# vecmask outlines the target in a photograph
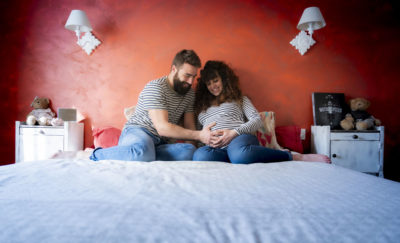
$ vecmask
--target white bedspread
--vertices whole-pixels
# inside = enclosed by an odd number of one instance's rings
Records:
[[[299,162],[288,162],[265,164],[237,165],[215,162],[138,162],[73,160],[69,159],[26,162],[0,167],[0,242],[213,242],[400,242],[400,183],[321,163]]]

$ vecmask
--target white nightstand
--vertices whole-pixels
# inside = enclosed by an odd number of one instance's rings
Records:
[[[359,131],[330,130],[330,126],[311,126],[311,149],[313,153],[325,154],[325,155],[329,156],[333,164],[339,165],[348,168],[367,173],[379,174],[380,177],[383,177],[383,163],[384,141],[384,127],[382,126],[376,127],[375,130]]]
[[[47,159],[59,151],[77,151],[83,149],[83,132],[84,124],[73,121],[64,122],[64,126],[30,126],[17,120],[15,126],[16,127],[15,146],[15,158],[16,162],[29,161],[36,160]]]

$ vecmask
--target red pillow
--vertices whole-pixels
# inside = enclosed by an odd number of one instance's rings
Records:
[[[121,133],[121,130],[117,128],[109,126],[105,127],[99,128],[94,128],[92,131],[94,139],[94,144],[95,148],[99,147],[106,148],[118,145],[119,138]]]
[[[292,151],[297,151],[295,152],[303,153],[303,147],[302,142],[300,136],[301,129],[297,126],[294,125],[290,126],[279,126],[275,128],[276,137],[278,142],[282,147],[287,148]]]

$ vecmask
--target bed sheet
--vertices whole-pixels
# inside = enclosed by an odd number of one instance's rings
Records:
[[[217,162],[142,162],[104,161],[96,162],[79,159],[54,159],[52,160],[26,162],[0,167],[0,242],[397,242],[400,238],[400,183],[395,182],[328,164],[295,161],[264,164],[239,165]]]

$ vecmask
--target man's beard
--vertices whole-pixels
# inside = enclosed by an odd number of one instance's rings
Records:
[[[184,81],[181,81],[178,77],[176,73],[173,78],[173,88],[178,94],[183,95],[184,95],[190,90],[191,86],[190,84]]]

